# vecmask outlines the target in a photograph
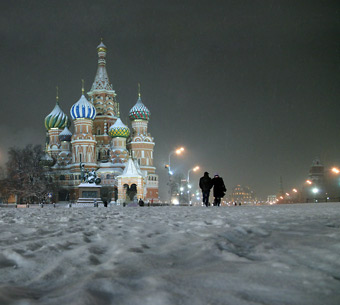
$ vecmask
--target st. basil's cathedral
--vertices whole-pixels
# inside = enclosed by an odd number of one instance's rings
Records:
[[[96,171],[97,177],[101,178],[101,186],[111,190],[111,200],[121,203],[127,199],[126,189],[133,186],[137,197],[149,201],[158,201],[158,175],[155,173],[156,169],[153,164],[154,140],[148,131],[150,112],[147,107],[143,104],[139,87],[137,102],[131,109],[129,113],[131,124],[131,130],[120,119],[119,104],[116,98],[117,94],[110,83],[106,68],[106,58],[107,48],[102,42],[97,46],[98,58],[98,67],[91,89],[87,94],[89,99],[84,95],[84,86],[79,100],[71,107],[70,112],[74,127],[73,135],[70,130],[71,122],[59,105],[58,94],[56,104],[51,113],[45,117],[45,126],[47,131],[46,144],[46,154],[43,159],[45,165],[50,165],[53,178],[58,181],[60,192],[53,197],[58,201],[69,200],[77,200],[79,196],[79,191],[78,187],[82,181],[80,164],[88,171]]]

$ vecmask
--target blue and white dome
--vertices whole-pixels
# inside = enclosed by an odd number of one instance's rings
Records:
[[[89,102],[83,94],[80,99],[71,107],[70,113],[73,120],[81,118],[90,119],[94,120],[96,116],[96,112],[95,108],[92,103]]]

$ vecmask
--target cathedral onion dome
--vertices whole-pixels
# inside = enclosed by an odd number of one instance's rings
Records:
[[[117,137],[121,137],[125,138],[129,137],[130,133],[130,131],[128,127],[122,122],[120,118],[118,118],[114,124],[109,128],[108,134],[113,138]]]
[[[106,52],[107,48],[102,41],[101,42],[97,47],[97,51],[100,52]]]
[[[53,165],[55,161],[54,160],[49,154],[45,153],[40,159],[40,163],[42,166],[46,166],[48,167]]]
[[[80,99],[71,107],[70,113],[73,120],[79,119],[82,118],[94,120],[96,116],[96,112],[95,108],[92,103],[89,102],[83,94]]]
[[[129,113],[129,118],[132,120],[136,120],[140,119],[141,120],[149,120],[150,115],[150,111],[148,109],[142,102],[140,94],[139,95],[137,102],[131,109]]]
[[[59,140],[62,141],[71,141],[72,134],[68,128],[66,126],[63,131],[59,134]]]
[[[50,114],[46,116],[45,121],[44,121],[46,129],[49,130],[52,128],[57,128],[62,129],[67,126],[70,126],[70,122],[67,116],[61,109],[58,102],[57,102],[54,108]]]

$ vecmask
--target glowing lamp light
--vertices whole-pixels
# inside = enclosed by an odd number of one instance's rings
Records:
[[[288,196],[290,196],[290,194],[288,193],[285,194]]]
[[[189,184],[188,187],[190,190],[192,186]]]
[[[183,191],[184,189],[184,187],[180,187],[180,191]]]
[[[199,166],[195,166],[197,167],[193,168],[193,171],[195,171],[199,170],[200,167]]]
[[[178,199],[173,199],[172,202],[174,205],[179,205],[179,203]]]
[[[182,147],[180,148],[175,151],[177,155],[181,154],[184,150],[184,148]]]
[[[310,185],[312,184],[312,181],[308,180],[306,180],[306,183]]]
[[[319,189],[317,188],[313,188],[312,191],[315,195],[316,194],[319,192]]]
[[[170,173],[168,174],[173,175],[173,172],[171,171],[168,172]]]
[[[333,173],[338,174],[340,173],[340,170],[338,168],[334,167],[333,166],[332,171]]]
[[[296,193],[297,193],[297,189],[294,188],[292,191]]]

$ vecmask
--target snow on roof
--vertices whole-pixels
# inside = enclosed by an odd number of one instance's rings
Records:
[[[126,164],[125,167],[123,174],[118,177],[144,177],[140,174],[140,170],[135,166],[139,166],[135,164],[132,158],[129,158],[129,159]]]

